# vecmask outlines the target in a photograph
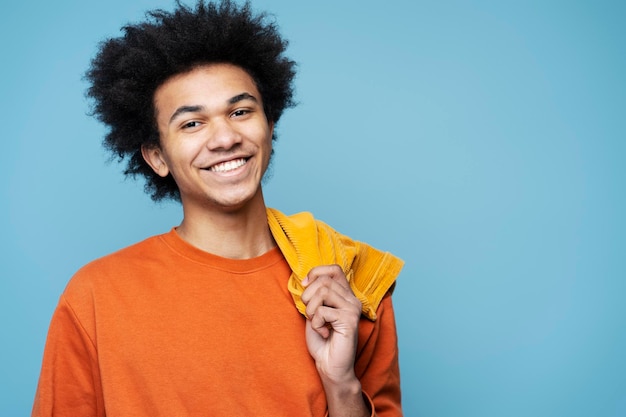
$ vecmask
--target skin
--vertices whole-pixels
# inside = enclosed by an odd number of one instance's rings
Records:
[[[262,98],[252,78],[241,68],[228,64],[213,64],[199,67],[168,79],[155,91],[154,100],[160,143],[158,147],[142,147],[143,157],[157,174],[164,177],[171,174],[180,189],[184,218],[177,231],[184,240],[201,249],[219,256],[235,259],[246,259],[262,255],[276,246],[269,229],[261,184],[261,180],[269,164],[272,147],[273,122],[268,121],[263,110]],[[351,290],[343,271],[337,265],[325,265],[312,269],[303,283],[306,288],[302,296],[307,315],[305,335],[308,349],[316,364],[326,395],[330,417],[370,416],[362,396],[360,383],[354,372],[354,367],[361,305]]]
[[[157,174],[163,176],[172,175],[180,189],[184,218],[177,230],[183,239],[208,252],[225,257],[243,259],[261,255],[275,246],[267,225],[265,206],[260,182],[269,162],[272,146],[271,138],[274,124],[268,122],[263,111],[262,98],[249,74],[237,67],[221,64],[201,67],[170,78],[157,89],[154,96],[157,124],[160,136],[160,147],[142,148],[144,158]],[[245,161],[242,166],[220,172],[214,169],[225,163],[236,164]]]
[[[358,336],[358,326],[361,313],[361,303],[354,295],[342,270],[337,264],[314,267],[303,282],[305,289],[302,295],[302,299],[306,306],[306,338],[308,350],[314,359],[326,393],[330,416],[369,416],[370,413],[364,402],[360,382],[354,372],[354,366]]]

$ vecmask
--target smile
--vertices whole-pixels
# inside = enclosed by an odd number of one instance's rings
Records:
[[[222,173],[234,170],[246,164],[248,159],[242,158],[237,159],[220,163],[212,166],[208,169],[211,170],[209,171]]]

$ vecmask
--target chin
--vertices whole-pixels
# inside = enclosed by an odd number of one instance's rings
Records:
[[[256,206],[260,203],[263,204],[262,194],[259,187],[259,191],[237,195],[232,196],[229,198],[221,198],[213,200],[216,205],[223,210],[230,212],[240,211],[248,208],[252,208]]]

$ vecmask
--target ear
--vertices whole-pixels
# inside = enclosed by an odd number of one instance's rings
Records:
[[[161,151],[160,147],[157,145],[147,145],[145,144],[141,146],[141,152],[144,159],[149,166],[153,169],[155,173],[162,177],[166,177],[169,173],[169,169]]]

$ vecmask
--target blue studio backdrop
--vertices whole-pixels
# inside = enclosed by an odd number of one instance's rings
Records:
[[[265,186],[267,203],[289,213],[308,210],[344,233],[399,255],[407,262],[395,291],[404,405],[406,416],[455,417],[527,416],[610,417],[626,416],[626,225],[626,134],[626,3],[615,1],[499,1],[321,0],[315,1],[253,0],[254,9],[272,11],[290,42],[289,53],[299,64],[296,108],[287,111],[279,124],[273,177]],[[0,155],[0,277],[1,341],[0,348],[0,416],[28,416],[35,390],[49,319],[66,282],[79,267],[93,259],[154,234],[165,232],[181,220],[181,209],[175,203],[154,204],[143,191],[143,183],[123,179],[121,165],[110,161],[101,144],[105,129],[89,116],[83,76],[99,40],[118,35],[121,24],[141,19],[146,9],[173,7],[171,0],[47,1],[5,3],[0,14],[0,112],[2,144]]]

